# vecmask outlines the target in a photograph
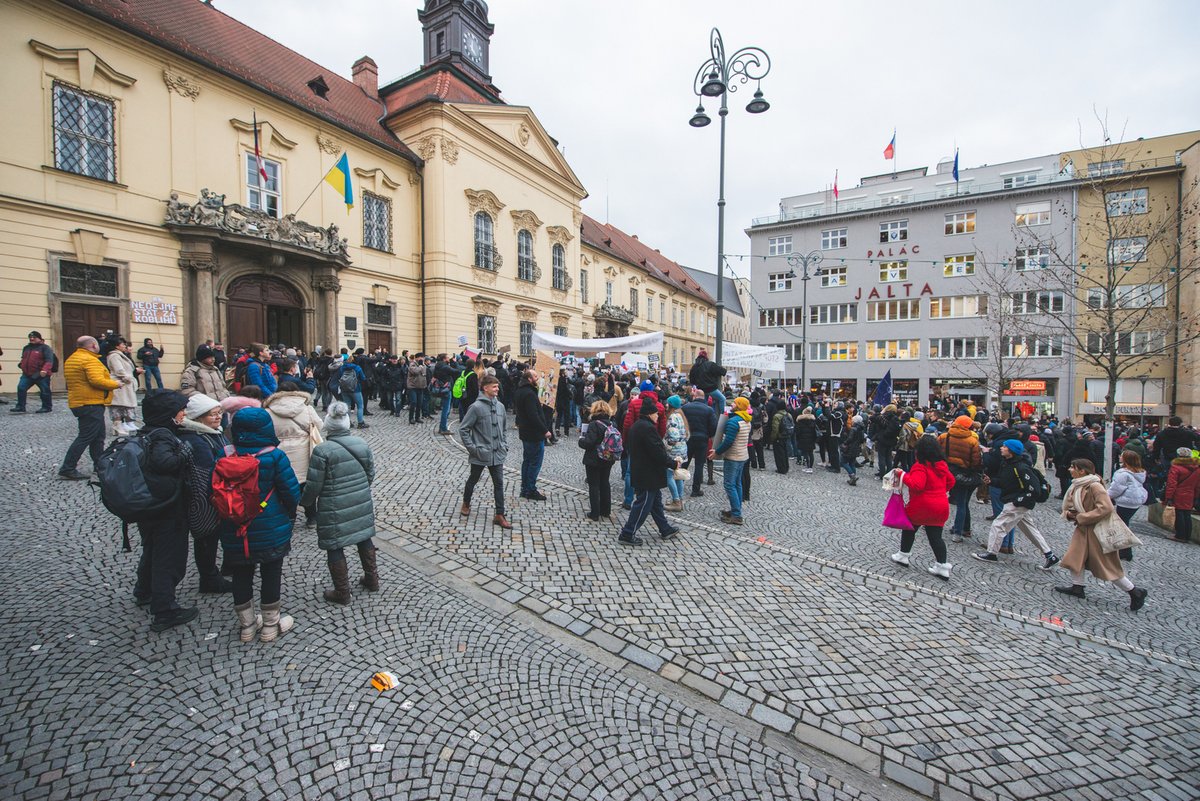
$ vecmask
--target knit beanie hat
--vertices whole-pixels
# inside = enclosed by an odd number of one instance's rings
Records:
[[[1015,455],[1019,456],[1024,454],[1025,447],[1018,439],[1008,439],[1003,442],[1002,445]]]
[[[197,420],[213,409],[220,406],[219,402],[208,396],[200,393],[196,393],[191,396],[187,402],[185,414],[188,419]]]
[[[1176,452],[1178,457],[1185,458],[1190,458],[1192,455],[1192,448],[1186,447],[1179,447]]]
[[[649,380],[645,380],[640,383],[639,387],[640,391],[644,392],[649,391],[653,391],[655,387],[653,383]]]
[[[338,401],[330,404],[329,409],[322,425],[322,433],[328,436],[333,433],[348,432],[350,428],[349,408],[346,403]]]
[[[677,395],[671,395],[668,399],[667,404],[673,409],[680,409],[682,405],[682,399]]]
[[[969,430],[973,425],[973,421],[970,417],[963,415],[956,418],[954,422],[956,425]]]
[[[746,411],[749,409],[750,405],[749,399],[744,396],[739,396],[735,398],[734,397],[732,405],[735,411]]]
[[[198,346],[195,355],[195,359],[198,361],[202,361],[207,358],[213,357],[215,355],[212,348],[203,344]]]

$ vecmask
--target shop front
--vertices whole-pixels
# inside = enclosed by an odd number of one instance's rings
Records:
[[[1165,401],[1165,378],[1138,378],[1117,380],[1114,413],[1114,420],[1120,423],[1134,425],[1165,425],[1166,419],[1170,414],[1170,406]],[[1085,382],[1084,401],[1079,404],[1078,411],[1086,424],[1104,423],[1107,409],[1106,400],[1108,389],[1108,380],[1100,378],[1087,378]]]
[[[812,393],[821,393],[839,400],[852,400],[857,398],[858,379],[815,379],[810,382]]]
[[[958,407],[960,402],[974,405],[978,408],[984,408],[987,398],[987,391],[981,384],[962,377],[954,378],[930,378],[929,407],[942,411],[951,411]]]
[[[1003,392],[1001,400],[1001,410],[1012,416],[1027,420],[1056,414],[1056,399],[1058,378],[1035,378],[1033,379],[1013,379],[1009,381],[1008,386]]]
[[[895,378],[893,383],[891,403],[901,407],[919,408],[919,379],[907,379]],[[866,392],[865,399],[869,404],[873,398],[880,381],[869,378],[866,382]]]

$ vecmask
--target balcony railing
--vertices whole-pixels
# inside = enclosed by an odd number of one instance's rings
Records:
[[[1008,191],[1026,191],[1040,187],[1088,179],[1088,165],[1075,164],[1074,168],[1047,175],[1039,175],[1036,181],[1013,185],[1012,178],[983,183],[969,181],[939,186],[933,190],[821,203],[786,211],[782,214],[753,218],[752,227],[776,223],[886,208]],[[1097,164],[1097,178],[1111,178],[1143,171],[1177,166],[1180,160],[1176,155],[1154,159],[1119,160],[1114,159]],[[876,191],[881,185],[842,190],[842,194],[863,190]]]

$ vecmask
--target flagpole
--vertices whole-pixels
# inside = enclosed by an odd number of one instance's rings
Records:
[[[312,190],[304,200],[296,209],[296,214],[306,204],[325,181],[325,179],[333,169],[332,167],[324,173]],[[335,160],[335,167],[339,160]],[[340,160],[341,156],[339,155],[338,159]]]

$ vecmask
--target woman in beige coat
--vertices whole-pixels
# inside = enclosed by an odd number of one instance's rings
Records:
[[[310,457],[313,449],[324,441],[321,432],[322,421],[312,406],[312,398],[310,394],[301,390],[295,382],[285,379],[279,384],[279,389],[264,400],[262,406],[270,416],[280,443],[279,447],[287,456],[297,477],[301,481],[300,488],[304,489],[303,479],[307,477]],[[316,525],[316,507],[305,507],[307,526]]]
[[[135,411],[138,405],[136,393],[137,385],[137,376],[140,371],[135,366],[131,356],[129,343],[123,337],[118,339],[116,346],[106,357],[106,363],[112,379],[122,384],[112,392],[112,401],[109,409],[113,436],[124,436],[131,433],[128,424],[133,424],[135,420]]]
[[[1085,597],[1083,572],[1085,568],[1097,579],[1110,581],[1130,595],[1130,611],[1136,611],[1144,605],[1148,593],[1145,589],[1137,588],[1126,576],[1116,551],[1105,553],[1095,533],[1095,525],[1116,512],[1100,476],[1096,475],[1094,463],[1086,459],[1078,458],[1071,461],[1069,470],[1072,480],[1062,504],[1062,517],[1076,524],[1068,549],[1059,564],[1072,573],[1072,585],[1053,588],[1057,592],[1080,598]]]

